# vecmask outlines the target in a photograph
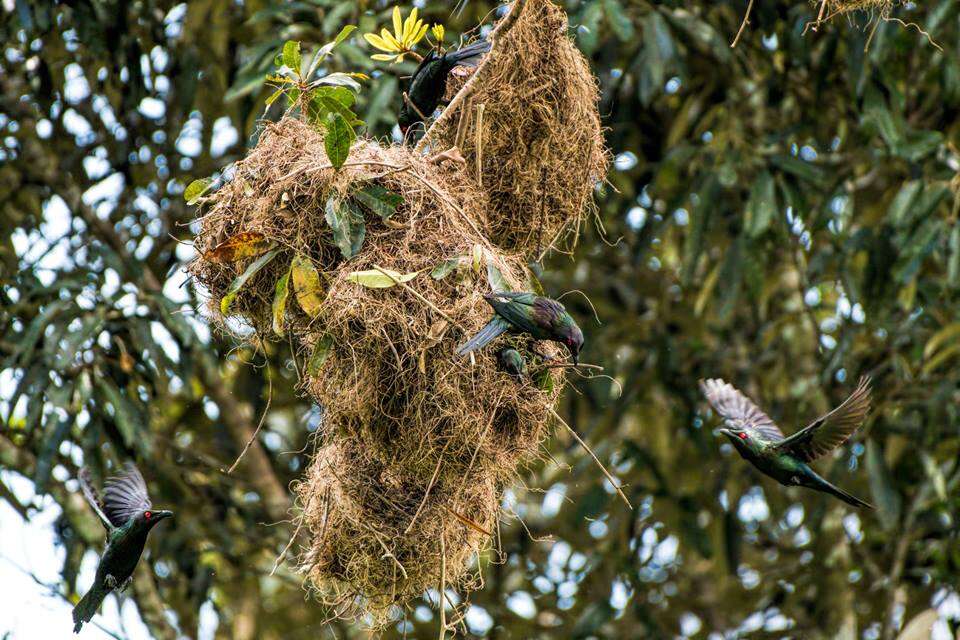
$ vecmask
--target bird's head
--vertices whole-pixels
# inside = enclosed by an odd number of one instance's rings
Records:
[[[754,444],[753,438],[751,432],[747,429],[740,425],[734,424],[727,422],[727,426],[718,430],[722,434],[726,436],[738,450],[750,449]]]
[[[148,509],[141,512],[136,518],[139,525],[143,528],[148,530],[151,529],[162,520],[173,517],[174,513],[168,510],[158,510]]]
[[[405,137],[407,133],[414,121],[412,111],[405,101],[398,114],[397,122],[402,134]]]
[[[584,342],[584,337],[580,328],[575,324],[571,324],[563,334],[563,343],[567,346],[570,351],[574,364],[579,364],[579,355]]]

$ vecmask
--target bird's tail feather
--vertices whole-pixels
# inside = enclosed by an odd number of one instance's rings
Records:
[[[831,494],[849,504],[855,507],[873,509],[872,505],[848,493],[820,477],[822,484],[819,488],[823,491]]]
[[[101,589],[98,585],[94,585],[82,598],[73,609],[74,633],[79,633],[84,622],[89,622],[99,608],[108,591]]]
[[[488,41],[482,40],[466,46],[458,50],[449,52],[444,55],[445,59],[452,64],[457,65],[474,66],[479,63],[480,57],[489,51],[491,46]]]
[[[456,353],[458,355],[466,354],[484,346],[503,333],[508,330],[508,324],[502,319],[498,317],[494,317],[476,334],[463,344],[457,348]]]

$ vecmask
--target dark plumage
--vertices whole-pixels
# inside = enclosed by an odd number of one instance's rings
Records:
[[[568,347],[574,362],[578,362],[579,354],[583,344],[583,333],[562,304],[555,300],[530,293],[518,292],[495,292],[485,296],[485,300],[494,308],[495,315],[480,331],[457,349],[457,354],[465,354],[482,347],[504,332],[525,333],[539,340],[548,340],[561,343]]]
[[[412,76],[407,91],[407,97],[403,100],[398,117],[399,128],[405,133],[409,127],[432,114],[439,105],[445,90],[447,77],[452,69],[457,66],[476,66],[483,54],[489,51],[491,45],[485,41],[479,41],[455,51],[449,51],[440,55],[432,49],[422,60]]]
[[[160,510],[154,511],[142,476],[136,466],[127,462],[121,475],[106,479],[102,500],[91,482],[89,471],[85,468],[80,471],[79,480],[82,492],[107,530],[107,544],[97,569],[94,584],[73,609],[74,632],[78,633],[84,623],[90,621],[106,595],[115,589],[125,589],[141,556],[150,530],[160,521],[174,515],[171,511]]]
[[[515,349],[511,347],[504,347],[497,352],[497,359],[499,368],[505,372],[519,379],[524,378],[527,374],[526,362],[522,355]]]
[[[761,471],[786,486],[802,486],[831,494],[854,506],[873,508],[868,503],[834,486],[810,468],[808,463],[840,446],[849,439],[865,419],[870,407],[870,378],[864,377],[850,396],[839,406],[787,438],[769,417],[736,388],[720,379],[710,379],[700,382],[701,389],[711,405],[724,420],[726,427],[719,431],[729,438],[742,457],[750,462]]]

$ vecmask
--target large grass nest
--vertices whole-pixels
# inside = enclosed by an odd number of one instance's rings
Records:
[[[504,18],[492,34],[492,50],[424,140],[438,150],[458,146],[467,160],[467,172],[488,196],[487,222],[490,239],[506,249],[532,254],[539,259],[548,248],[569,249],[580,225],[593,209],[593,188],[605,176],[608,162],[598,111],[599,88],[584,57],[569,38],[567,15],[549,0],[526,0],[514,24],[505,24],[511,17]]]
[[[498,524],[500,487],[515,481],[519,465],[537,456],[563,385],[562,368],[547,367],[540,355],[563,356],[554,345],[507,336],[468,357],[455,356],[454,349],[488,321],[493,313],[482,296],[493,289],[536,290],[539,286],[527,267],[530,252],[554,245],[559,236],[576,227],[590,204],[590,193],[607,165],[596,108],[596,86],[583,59],[568,40],[564,13],[544,0],[519,1],[517,19],[505,18],[495,33],[490,56],[459,93],[470,94],[461,142],[466,164],[443,152],[455,133],[441,120],[430,153],[360,137],[339,171],[330,166],[321,132],[295,116],[265,126],[256,144],[221,188],[201,198],[195,247],[199,256],[188,269],[210,296],[209,317],[226,331],[244,323],[253,332],[242,339],[290,341],[296,354],[301,390],[324,409],[314,458],[296,493],[305,539],[299,565],[313,591],[340,617],[364,616],[375,625],[391,620],[409,599],[444,584],[468,590],[483,581],[470,562],[484,553]],[[401,197],[389,218],[359,208],[366,231],[361,245],[346,259],[328,220],[330,201],[347,201],[371,185]],[[227,260],[215,257],[223,243],[256,236],[273,257],[236,291],[235,282],[269,254],[260,253]],[[311,265],[320,284],[311,300],[291,290],[285,305],[274,306],[291,265]],[[531,375],[520,381],[497,369],[495,351],[510,343],[526,357]],[[381,289],[358,283],[358,272],[405,274],[411,279]],[[232,298],[225,317],[220,301]]]
[[[303,390],[324,409],[316,459],[297,493],[309,538],[301,565],[324,602],[337,602],[337,615],[370,614],[373,621],[386,621],[405,600],[444,581],[467,588],[468,561],[485,543],[498,515],[497,488],[514,475],[519,464],[536,456],[564,381],[559,369],[545,370],[539,381],[518,381],[497,369],[493,348],[481,350],[469,358],[454,356],[455,347],[490,320],[491,310],[483,298],[498,277],[514,290],[531,289],[531,276],[522,257],[503,254],[479,233],[486,198],[454,163],[434,163],[407,148],[358,139],[344,168],[334,172],[325,156],[322,134],[299,119],[288,118],[266,126],[256,147],[235,166],[231,181],[205,200],[195,245],[199,255],[189,269],[210,295],[209,316],[225,328],[239,320],[264,338],[274,338],[272,310],[276,281],[286,273],[295,254],[307,256],[320,274],[325,296],[319,314],[312,318],[295,302],[288,302],[282,328],[298,350]],[[323,206],[332,193],[346,194],[355,185],[374,182],[404,198],[388,224],[368,214],[363,248],[347,261],[334,244]],[[230,308],[230,321],[222,316],[219,302],[253,258],[220,265],[203,257],[226,239],[251,231],[273,241],[283,251],[244,285]],[[418,275],[404,285],[381,289],[367,288],[350,279],[350,274],[379,268]],[[555,355],[555,346],[507,337],[537,367],[533,350]],[[327,358],[316,371],[308,364],[319,340],[330,343]],[[445,278],[435,279],[430,271],[454,258],[460,262]],[[443,538],[445,555],[436,547]]]

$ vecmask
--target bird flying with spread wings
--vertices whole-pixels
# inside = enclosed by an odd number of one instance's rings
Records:
[[[94,583],[73,610],[74,632],[78,633],[84,623],[90,621],[105,597],[114,589],[125,589],[141,556],[149,533],[155,525],[162,520],[174,516],[171,511],[153,509],[143,477],[135,465],[127,461],[121,474],[106,479],[102,498],[93,485],[87,468],[80,470],[79,480],[82,493],[107,530],[107,544],[98,566]]]
[[[801,486],[830,494],[854,506],[873,508],[868,503],[834,486],[815,472],[808,464],[845,443],[863,423],[870,408],[870,378],[862,377],[854,391],[842,404],[790,436],[785,436],[773,421],[747,397],[733,386],[720,379],[700,380],[700,388],[713,408],[723,419],[726,426],[719,431],[729,438],[741,456],[761,471],[786,486]]]

